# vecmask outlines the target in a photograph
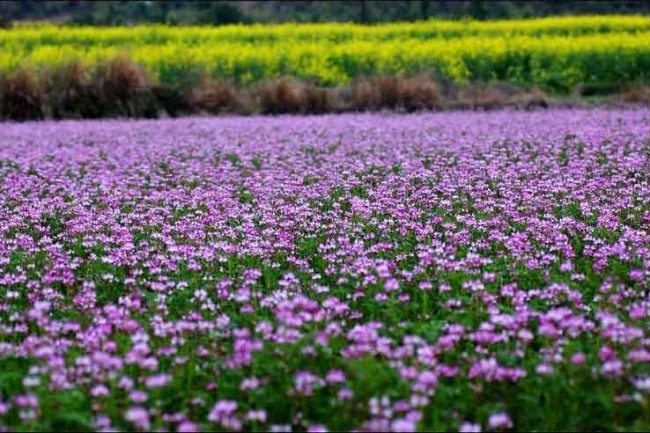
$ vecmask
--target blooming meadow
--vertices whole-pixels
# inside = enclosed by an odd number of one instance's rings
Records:
[[[299,117],[197,118],[155,121],[50,122],[0,125],[0,424],[4,430],[165,430],[380,431],[449,430],[646,430],[650,428],[650,341],[648,292],[650,279],[650,110],[564,110],[565,111]]]

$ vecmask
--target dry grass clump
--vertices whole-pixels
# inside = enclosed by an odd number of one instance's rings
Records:
[[[48,101],[49,111],[54,119],[71,118],[95,118],[102,117],[103,113],[103,109],[100,103],[102,98],[98,90],[93,84],[93,77],[91,72],[79,62],[73,62],[69,64],[57,69],[50,74],[48,82]]]
[[[400,109],[408,112],[433,109],[439,106],[441,102],[441,94],[436,83],[428,77],[422,75],[414,77],[403,77],[381,76],[370,78],[361,78],[354,81],[351,88],[351,108],[358,111],[394,110]]]
[[[267,83],[262,84],[256,88],[257,99],[261,113],[266,114],[300,113],[303,107],[302,88],[301,84],[289,78],[280,78]]]
[[[204,78],[199,85],[193,88],[190,93],[188,100],[189,105],[194,112],[207,112],[212,114],[216,114],[224,112],[233,111],[237,104],[237,94],[234,88],[226,83],[212,79]]]
[[[253,99],[256,106],[262,114],[283,114],[287,113],[320,114],[330,112],[334,109],[334,99],[331,92],[326,89],[320,88],[311,83],[306,84],[294,80],[290,78],[283,77],[276,80],[259,85],[253,89]]]
[[[308,114],[324,114],[335,110],[335,105],[333,93],[325,89],[318,87],[312,83],[310,83],[302,87],[303,113]]]
[[[547,96],[540,88],[534,88],[519,94],[511,99],[512,103],[516,108],[528,110],[533,110],[537,108],[549,108],[549,101]]]
[[[158,113],[158,108],[155,97],[151,91],[144,70],[124,56],[119,56],[104,64],[100,65],[94,73],[94,85],[98,90],[98,95],[105,115],[112,115],[134,117],[156,117]]]
[[[396,109],[400,101],[400,92],[401,88],[399,79],[397,77],[387,76],[379,76],[374,79],[374,84],[379,95],[379,108],[388,109]]]
[[[196,112],[196,107],[191,105],[189,99],[186,89],[176,86],[166,86],[154,84],[150,89],[151,93],[155,99],[160,108],[160,111],[171,117],[176,117],[191,114]]]
[[[547,108],[549,105],[549,100],[546,94],[540,88],[524,89],[505,83],[493,83],[491,84],[469,84],[458,87],[452,91],[452,95],[449,98],[450,102],[448,106],[450,108],[480,110],[490,110],[508,107],[513,108],[527,110],[531,110],[539,108]]]
[[[154,87],[149,83],[143,70],[138,66],[125,57],[117,57],[91,70],[79,62],[73,62],[58,68],[47,74],[47,83],[44,90],[47,95],[46,105],[48,114],[57,119],[66,118],[138,117],[155,117],[159,116],[160,106],[157,96],[153,92]]]
[[[460,89],[454,99],[454,108],[470,109],[477,110],[489,110],[506,105],[506,98],[503,93],[491,87],[480,85],[467,85]]]
[[[620,99],[622,102],[629,103],[646,104],[650,103],[650,87],[646,85],[642,84],[631,84],[624,88],[620,95]]]
[[[442,100],[441,92],[436,82],[424,75],[418,76],[406,79],[400,82],[399,91],[399,97],[400,105],[408,112],[427,110],[431,110],[440,107]]]
[[[353,81],[351,89],[351,105],[354,110],[364,111],[375,110],[380,107],[381,100],[381,96],[378,89],[371,80],[365,78],[361,78]]]
[[[36,72],[31,69],[19,69],[0,79],[0,117],[20,121],[44,119],[44,111],[45,99],[42,84]]]

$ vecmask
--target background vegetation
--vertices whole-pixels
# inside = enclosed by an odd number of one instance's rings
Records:
[[[157,116],[162,112],[172,115],[199,112],[323,112],[390,108],[412,110],[453,107],[509,105],[514,99],[519,106],[521,93],[528,106],[529,95],[582,95],[632,94],[631,100],[647,101],[650,71],[650,15],[595,15],[497,20],[454,20],[437,18],[408,22],[410,15],[394,15],[404,21],[393,23],[302,23],[266,24],[263,11],[276,11],[274,20],[308,20],[300,11],[310,11],[312,21],[329,20],[328,7],[317,2],[259,3],[199,2],[191,5],[180,2],[108,2],[92,5],[81,2],[45,3],[39,12],[28,2],[6,2],[1,5],[11,24],[0,30],[0,116],[12,119],[54,117]],[[409,2],[409,8],[419,8],[420,17],[466,8],[464,17],[527,16],[527,5],[514,2],[451,2],[446,10],[442,2]],[[345,12],[363,6],[364,21],[389,20],[389,15],[407,6],[392,2],[381,17],[376,2],[353,2],[341,7],[340,19],[355,18]],[[130,17],[129,26],[98,26],[78,23],[115,24],[102,18],[104,10],[113,10],[117,18],[122,11]],[[240,22],[224,26],[152,24],[148,21],[175,23]],[[617,2],[617,8],[643,12],[644,2]],[[573,10],[571,1],[562,7],[544,3],[537,12]],[[615,10],[614,4],[585,4],[585,9]],[[20,22],[29,18],[47,18],[64,24]],[[207,21],[193,20],[190,13],[198,13]],[[230,21],[224,14],[238,15]]]
[[[52,70],[76,61],[92,69],[118,55],[126,55],[146,70],[150,79],[164,85],[175,85],[185,80],[206,76],[243,85],[284,76],[289,76],[327,86],[346,84],[356,77],[381,74],[396,75],[424,74],[457,82],[478,81],[506,81],[521,85],[538,85],[554,91],[569,91],[579,83],[609,86],[647,78],[650,68],[650,17],[613,16],[609,17],[577,17],[485,22],[430,21],[369,26],[354,24],[300,24],[206,27],[181,27],[151,26],[103,28],[92,27],[62,28],[51,26],[23,27],[0,31],[0,71],[9,72],[17,68],[34,67],[39,71]]]
[[[299,22],[379,22],[419,20],[434,17],[458,19],[468,17],[479,19],[505,19],[559,15],[594,14],[633,14],[650,13],[650,2],[640,0],[632,1],[445,1],[422,0],[414,1],[104,1],[0,1],[0,16],[4,16],[6,20],[53,20],[66,23],[105,25],[119,25],[137,23],[202,24]]]

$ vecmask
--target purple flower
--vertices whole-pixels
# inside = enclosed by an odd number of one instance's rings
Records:
[[[171,376],[167,374],[159,374],[157,375],[151,376],[147,378],[145,384],[147,388],[151,389],[160,388],[165,386],[171,381]]]
[[[586,359],[585,355],[583,353],[579,352],[574,354],[571,357],[571,362],[575,365],[582,365],[585,363]]]
[[[488,426],[493,429],[505,429],[512,428],[513,424],[509,416],[504,412],[499,413],[495,413],[491,415],[488,420]]]
[[[459,432],[464,433],[478,433],[482,431],[481,426],[480,424],[476,424],[469,422],[465,422],[459,427]]]
[[[413,432],[417,430],[417,425],[413,420],[403,419],[397,419],[391,422],[391,432]]]
[[[130,407],[125,413],[125,419],[141,430],[147,430],[150,428],[150,424],[149,415],[146,409],[142,407]]]
[[[198,432],[200,431],[199,427],[195,424],[189,421],[183,421],[178,425],[177,430],[180,433],[193,433]]]

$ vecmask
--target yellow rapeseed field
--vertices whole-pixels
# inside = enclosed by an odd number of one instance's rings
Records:
[[[173,84],[203,76],[219,78],[241,84],[282,76],[291,76],[325,85],[345,84],[356,77],[378,74],[405,75],[424,73],[458,82],[505,80],[520,84],[531,84],[566,90],[578,83],[615,84],[637,80],[647,80],[650,75],[650,17],[634,16],[586,16],[500,21],[431,21],[380,25],[328,24],[235,25],[217,27],[175,27],[163,26],[111,27],[59,27],[52,25],[26,25],[0,31],[0,74],[27,67],[40,71],[51,70],[76,61],[91,68],[117,55],[125,55],[144,67],[152,80],[165,84]]]

